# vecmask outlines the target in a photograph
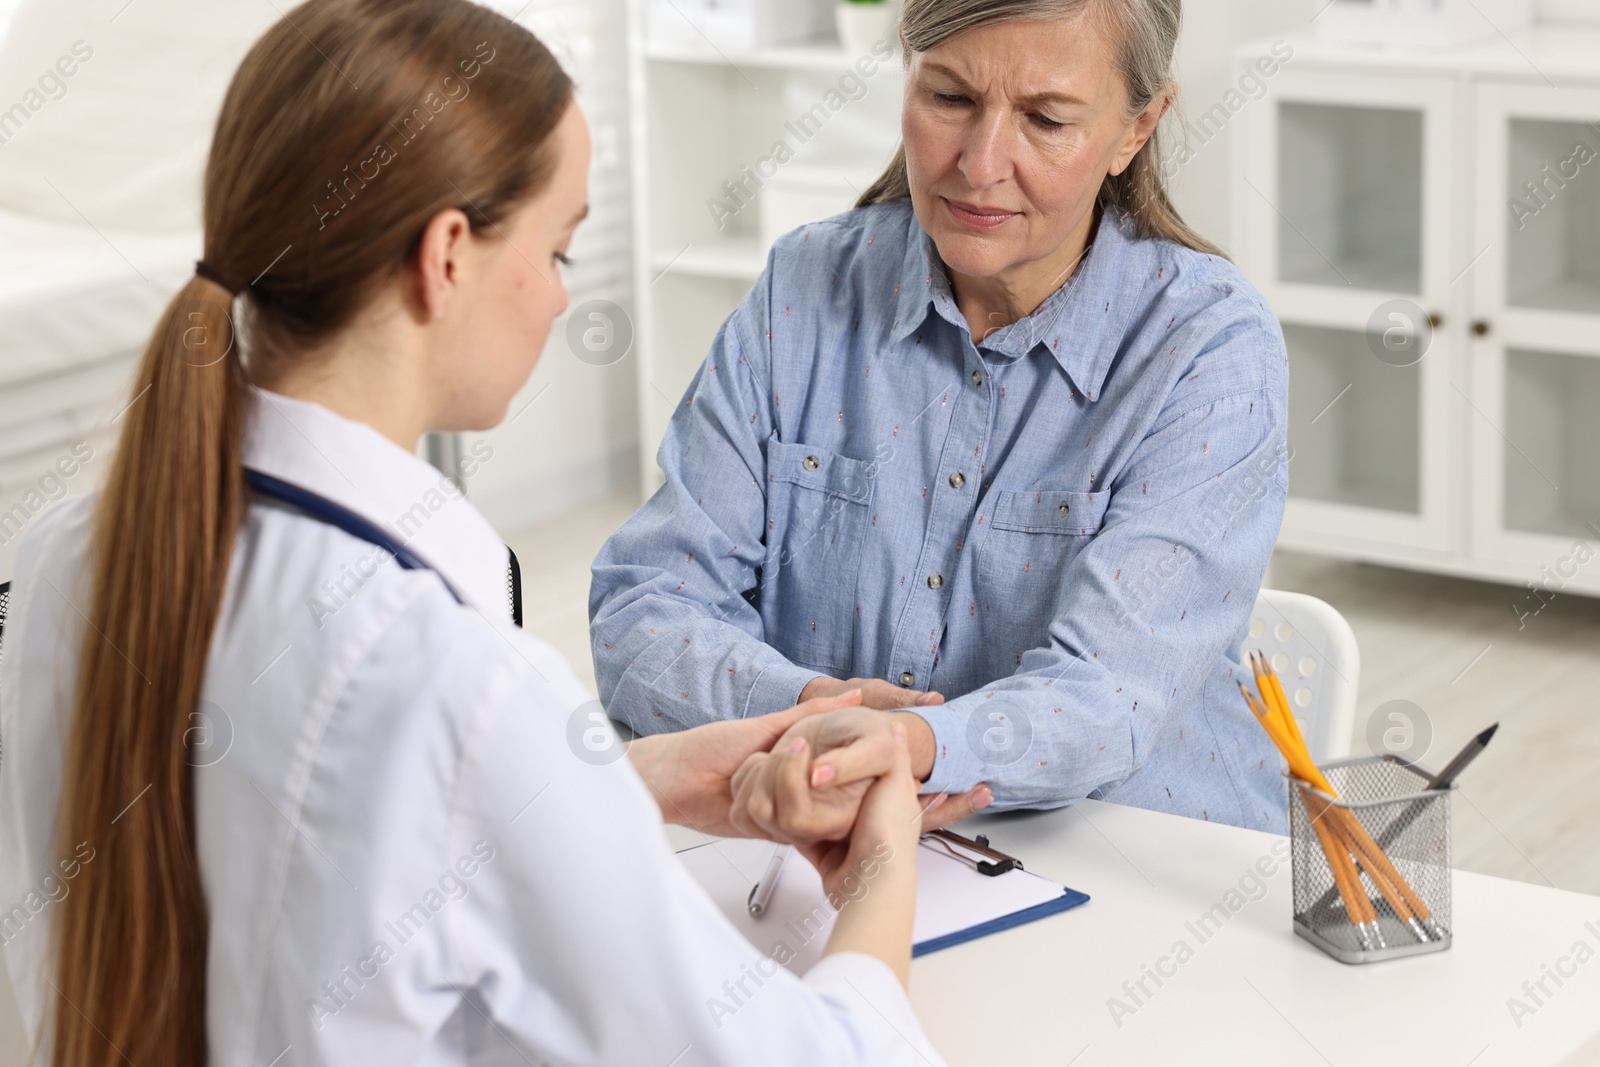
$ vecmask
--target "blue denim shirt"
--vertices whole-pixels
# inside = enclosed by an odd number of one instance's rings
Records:
[[[600,695],[612,714],[645,734],[785,708],[815,675],[874,677],[946,695],[945,705],[920,709],[937,738],[929,792],[992,784],[996,807],[1056,807],[1086,796],[1285,833],[1282,762],[1238,693],[1241,643],[1281,521],[1287,486],[1287,362],[1281,331],[1262,298],[1230,263],[1163,240],[1138,238],[1129,218],[1106,214],[1079,269],[1029,316],[974,341],[931,241],[902,201],[849,212],[789,233],[774,246],[762,276],[724,324],[671,421],[658,454],[666,484],[608,540],[592,567],[591,637]]]

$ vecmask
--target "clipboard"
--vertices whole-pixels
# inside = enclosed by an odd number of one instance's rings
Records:
[[[912,955],[918,957],[1045,918],[1087,902],[1088,895],[1024,870],[1021,861],[991,848],[985,838],[970,840],[946,831],[924,836],[918,851],[918,893]],[[766,869],[776,847],[770,842],[747,839],[720,839],[677,852],[686,873],[707,891],[715,905],[758,949],[797,974],[803,974],[819,960],[836,916],[815,870],[798,854],[791,856],[761,917],[751,916],[747,903],[751,889]]]
[[[969,839],[948,830],[938,830],[922,835],[919,851],[918,910],[912,954],[914,958],[1042,919],[1089,901],[1088,895],[1024,870],[1022,861],[992,848],[984,834]]]

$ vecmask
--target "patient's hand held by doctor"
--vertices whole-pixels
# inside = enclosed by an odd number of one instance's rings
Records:
[[[862,798],[870,782],[891,771],[897,754],[896,729],[913,738],[918,727],[926,733],[927,762],[931,766],[932,732],[918,715],[892,714],[857,706],[847,706],[796,721],[772,748],[771,754],[753,754],[734,775],[732,819],[744,834],[793,843],[844,839],[851,831]],[[985,785],[964,794],[922,798],[922,830],[949,825],[986,806],[993,798]],[[805,744],[803,760],[794,746],[797,742]]]

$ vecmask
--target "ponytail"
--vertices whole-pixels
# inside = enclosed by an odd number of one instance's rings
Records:
[[[85,622],[57,827],[58,855],[85,841],[95,850],[52,928],[56,999],[47,1011],[52,1067],[205,1067],[208,916],[198,852],[189,746],[234,544],[248,500],[242,465],[247,382],[267,383],[288,366],[316,357],[413,257],[425,225],[443,210],[462,209],[478,239],[501,240],[500,222],[547,184],[554,163],[551,134],[572,101],[572,82],[533,34],[470,0],[308,0],[288,13],[252,47],[227,90],[208,157],[202,196],[206,260],[169,304],[144,351],[112,469],[97,506],[86,569],[93,583],[87,605],[74,606]],[[250,279],[235,302],[230,279]]]
[[[198,1066],[206,1062],[204,1023],[207,921],[194,836],[193,801],[185,735],[204,680],[206,658],[245,496],[240,457],[243,383],[225,290],[195,277],[171,301],[143,355],[112,470],[95,514],[90,560],[94,594],[87,612],[67,766],[74,771],[64,792],[59,842],[90,842],[97,860],[62,904],[58,926],[54,1063],[58,1066],[110,1063],[107,1045],[134,1063]]]

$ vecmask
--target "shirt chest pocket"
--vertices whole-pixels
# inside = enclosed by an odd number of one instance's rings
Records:
[[[1092,493],[1043,489],[1029,489],[1000,492],[977,547],[978,593],[989,606],[1001,606],[1010,601],[1016,608],[1026,605],[1022,614],[1054,619],[1054,600],[1060,589],[1060,579],[1073,559],[1101,528],[1111,493]],[[1041,596],[1052,598],[1049,606],[1036,603]]]
[[[869,519],[873,471],[872,464],[810,445],[769,440],[767,448],[767,552],[761,580],[760,604],[769,642],[795,663],[833,671],[848,671],[853,657],[857,575],[861,566],[862,542]]]

